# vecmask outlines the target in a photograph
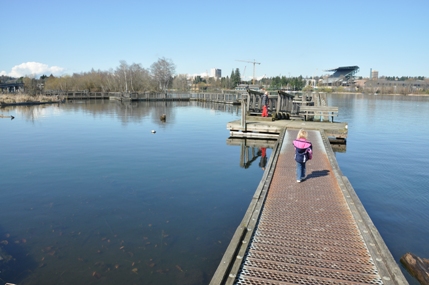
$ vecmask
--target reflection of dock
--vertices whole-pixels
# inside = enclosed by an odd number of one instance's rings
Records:
[[[408,284],[401,271],[364,208],[347,178],[341,173],[328,139],[322,130],[309,131],[309,139],[313,144],[314,156],[307,164],[307,178],[302,182],[297,184],[295,176],[294,148],[291,142],[297,136],[297,130],[288,130],[280,132],[278,143],[274,148],[266,166],[265,171],[242,221],[237,228],[225,253],[211,281],[211,285],[220,284]]]
[[[227,145],[237,146],[241,146],[244,145],[248,147],[255,147],[259,148],[262,147],[269,148],[273,148],[277,145],[277,140],[257,139],[248,139],[234,138],[230,138],[228,139],[227,140]]]
[[[272,149],[276,146],[277,140],[253,139],[229,138],[227,141],[227,145],[236,146],[241,146],[240,153],[240,167],[247,168],[256,160],[259,158],[262,160],[267,158],[262,158],[261,159],[262,149],[268,149],[266,148]],[[265,165],[262,166],[265,167]]]

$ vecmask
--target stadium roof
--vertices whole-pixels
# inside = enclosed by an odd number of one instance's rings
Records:
[[[346,66],[342,67],[339,67],[335,69],[327,70],[325,71],[329,72],[333,72],[335,73],[331,75],[330,78],[335,78],[344,77],[348,79],[359,71],[359,67],[357,66]]]
[[[326,84],[333,84],[337,82],[347,82],[351,79],[352,79],[355,74],[359,71],[359,67],[357,66],[346,66],[342,67],[339,67],[335,69],[326,70],[324,71],[331,72],[335,72],[323,81]]]
[[[357,66],[346,66],[342,67],[339,67],[335,69],[327,70],[325,71],[334,72],[332,71],[343,70],[352,70],[359,69],[359,67]]]

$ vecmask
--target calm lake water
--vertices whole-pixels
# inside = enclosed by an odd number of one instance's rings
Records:
[[[244,168],[241,162],[241,147],[227,144],[228,132],[226,123],[240,118],[239,107],[191,102],[143,102],[128,104],[100,100],[96,101],[75,101],[60,105],[23,106],[0,109],[0,113],[16,116],[14,120],[0,119],[0,143],[2,167],[0,174],[0,247],[3,255],[12,259],[8,262],[0,261],[0,281],[24,284],[208,284],[236,228],[240,222],[263,173],[257,156]],[[328,104],[341,108],[337,120],[349,122],[349,134],[346,151],[336,154],[342,173],[347,176],[396,260],[409,251],[423,257],[429,257],[427,238],[429,231],[429,202],[427,166],[429,162],[427,124],[429,120],[429,98],[420,97],[345,95],[329,95]],[[161,114],[168,115],[165,124],[158,119]],[[405,274],[412,285],[414,280]]]

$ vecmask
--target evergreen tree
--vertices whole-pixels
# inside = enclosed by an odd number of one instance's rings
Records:
[[[241,83],[241,76],[239,68],[236,68],[235,73],[236,81],[237,85]]]
[[[235,72],[233,69],[232,71],[230,81],[231,79],[231,84],[232,86],[230,87],[235,88],[239,83],[240,85],[241,79],[241,77],[240,72],[238,68],[236,68]]]
[[[234,86],[235,78],[235,73],[233,68],[230,76],[229,84],[229,88],[232,88],[236,86]]]

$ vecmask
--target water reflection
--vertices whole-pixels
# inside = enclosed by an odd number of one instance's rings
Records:
[[[60,115],[63,113],[72,113],[83,112],[91,115],[95,117],[99,117],[105,115],[109,115],[114,116],[119,119],[125,124],[133,122],[139,122],[143,118],[148,117],[152,117],[152,122],[161,125],[160,121],[160,117],[165,114],[169,121],[175,121],[175,107],[181,107],[194,106],[219,112],[232,114],[238,116],[240,112],[240,108],[235,105],[210,102],[205,102],[195,101],[191,102],[183,101],[142,101],[136,102],[132,101],[124,102],[116,100],[95,100],[68,100],[66,103],[60,104],[25,105],[19,106],[9,106],[2,108],[2,112],[6,114],[16,114],[13,116],[29,121],[35,121],[48,115],[47,112],[51,115]]]
[[[260,157],[259,168],[260,166],[262,170],[266,170],[265,169],[267,163],[267,160],[266,147],[261,147],[260,150],[261,151],[257,153],[259,154],[260,152],[261,159]]]
[[[239,116],[240,114],[241,107],[238,105],[227,104],[211,102],[201,101],[197,101],[195,102],[196,106],[206,109],[207,109],[224,112],[232,114]]]
[[[249,168],[253,163],[259,159],[259,165],[264,171],[266,165],[268,153],[267,154],[267,149],[269,149],[269,154],[275,146],[278,140],[255,139],[237,138],[227,138],[227,144],[233,146],[240,146],[240,160],[239,165],[243,168]]]
[[[0,109],[2,113],[8,114],[12,115],[18,119],[23,119],[27,121],[34,122],[41,119],[46,116],[50,115],[59,115],[63,112],[59,104],[44,104],[40,105],[31,105],[9,106],[3,107]]]
[[[347,145],[345,144],[331,144],[331,147],[334,153],[346,153]]]

